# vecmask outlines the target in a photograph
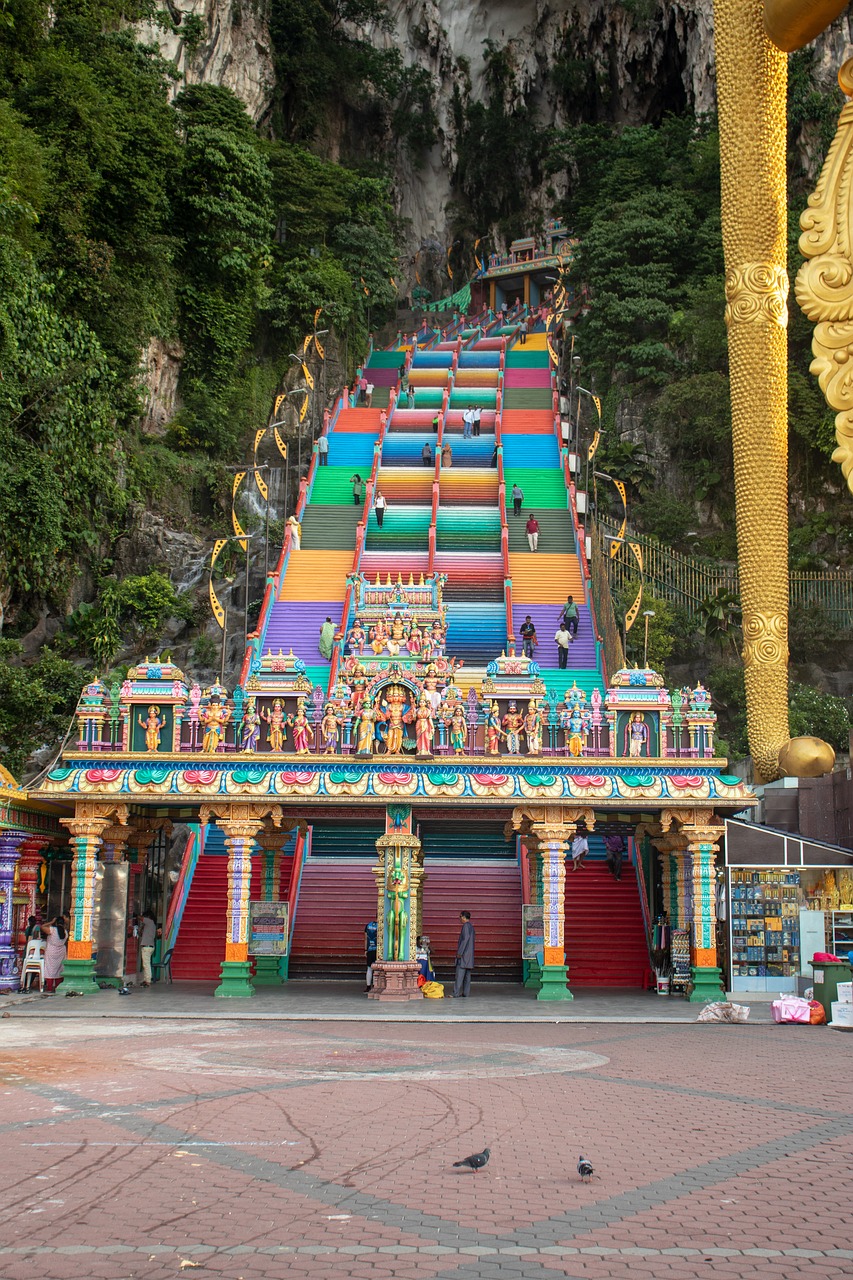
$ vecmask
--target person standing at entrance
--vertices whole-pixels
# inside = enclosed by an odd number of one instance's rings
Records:
[[[44,954],[44,993],[53,993],[62,980],[63,974],[63,967],[67,953],[67,930],[63,916],[57,916],[47,925],[43,926],[43,932],[46,938],[46,942]]]
[[[378,928],[376,920],[365,925],[365,954],[367,967],[365,992],[369,992],[373,983],[373,967],[377,958],[377,950]]]
[[[454,989],[453,996],[457,998],[467,997],[470,992],[471,975],[474,967],[475,937],[475,932],[469,911],[460,912],[461,928],[457,945]]]
[[[538,548],[539,525],[534,514],[531,513],[526,523],[526,531],[529,547],[531,552],[536,552]]]
[[[150,987],[152,980],[151,963],[156,943],[157,931],[156,923],[149,908],[143,912],[140,936],[140,950],[142,969],[142,987]]]

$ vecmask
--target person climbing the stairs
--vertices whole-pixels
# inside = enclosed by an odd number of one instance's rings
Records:
[[[515,518],[521,516],[521,509],[524,498],[524,494],[520,485],[516,482],[512,487],[511,494],[513,502],[513,510]]]
[[[320,435],[317,442],[318,461],[318,465],[323,466],[328,466],[329,441],[326,435]]]
[[[531,552],[536,552],[538,549],[539,525],[534,514],[531,512],[525,525],[528,543]]]
[[[372,382],[368,381],[365,388],[365,407],[372,408],[372,396],[375,389],[375,385]]]
[[[534,653],[537,642],[536,629],[530,615],[526,615],[525,621],[520,628],[520,634],[522,639],[524,656],[531,659],[535,656]]]
[[[444,443],[442,450],[441,463],[443,468],[448,469],[452,467],[452,450],[449,440]]]
[[[579,613],[577,604],[573,601],[573,596],[569,595],[563,608],[562,617],[562,623],[565,628],[570,634],[570,639],[573,641],[577,634],[579,619]]]
[[[361,506],[362,497],[364,490],[364,483],[359,473],[355,473],[351,478],[354,505]]]
[[[432,451],[428,441],[423,445],[422,456],[422,461],[424,466],[428,467],[432,467],[434,462]]]
[[[528,330],[528,320],[526,316],[522,320],[519,329],[519,345],[526,345]]]

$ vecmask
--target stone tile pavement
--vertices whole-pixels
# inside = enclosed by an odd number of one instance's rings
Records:
[[[34,1017],[16,1009],[0,1022],[0,1128],[5,1174],[0,1210],[1,1280],[200,1276],[375,1280],[422,1277],[428,1280],[739,1277],[833,1280],[853,1274],[849,1208],[853,1162],[853,1098],[849,1089],[851,1041],[825,1028],[589,1023],[418,1024],[175,1018]],[[453,1161],[487,1144],[493,1152],[487,1168],[477,1174],[452,1168]],[[581,1184],[574,1169],[581,1151],[597,1170],[590,1185]]]

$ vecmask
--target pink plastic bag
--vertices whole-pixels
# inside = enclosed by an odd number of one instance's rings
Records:
[[[779,999],[772,1002],[771,1007],[772,1015],[776,1023],[809,1023],[811,1012],[809,1002],[802,998],[791,995],[782,995]]]

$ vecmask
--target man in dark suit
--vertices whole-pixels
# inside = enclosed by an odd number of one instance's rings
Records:
[[[470,992],[471,975],[474,967],[475,931],[471,919],[470,912],[464,911],[459,914],[462,924],[457,945],[454,991],[452,995],[456,998],[467,997]]]

